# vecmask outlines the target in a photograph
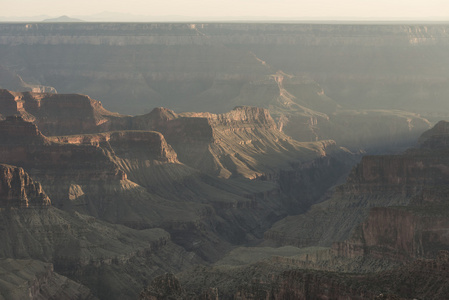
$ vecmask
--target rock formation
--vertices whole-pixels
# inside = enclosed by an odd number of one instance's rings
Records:
[[[3,141],[10,141],[1,145],[2,161],[22,167],[41,183],[56,207],[89,215],[109,222],[122,224],[139,229],[162,227],[170,233],[174,241],[189,251],[193,251],[206,260],[217,260],[231,245],[260,239],[264,231],[275,221],[293,211],[302,211],[315,202],[336,179],[337,173],[348,167],[346,158],[337,156],[343,152],[331,141],[300,143],[280,132],[267,110],[250,107],[239,107],[228,113],[220,115],[200,113],[176,114],[170,110],[159,108],[149,114],[135,117],[112,116],[108,113],[101,114],[103,108],[94,101],[82,96],[70,97],[56,110],[52,110],[50,105],[42,105],[46,110],[33,110],[34,124],[49,124],[53,118],[43,118],[43,112],[49,116],[60,110],[69,111],[67,103],[74,102],[72,111],[90,111],[92,116],[105,117],[105,122],[87,126],[82,119],[70,118],[61,119],[57,132],[85,128],[96,133],[46,137],[37,130],[36,126],[20,117],[12,117],[0,123]],[[307,185],[324,187],[319,192],[296,195],[290,188],[316,170],[318,175],[310,176]],[[49,98],[47,94],[16,94],[16,98],[24,99]],[[235,180],[227,181],[211,175],[227,178],[258,178],[264,181]],[[78,101],[87,101],[88,105],[79,107]],[[5,92],[5,99],[10,99],[13,94]],[[296,176],[287,176],[288,172],[296,172]],[[100,132],[112,128],[122,130]],[[47,131],[52,131],[50,126],[44,126]],[[323,163],[313,163],[314,159]],[[281,180],[284,184],[278,189]],[[158,130],[162,133],[147,130]]]
[[[444,58],[440,47],[446,47],[447,28],[443,24],[427,26],[409,25],[370,25],[242,24],[3,24],[0,28],[0,50],[3,54],[0,64],[11,67],[13,72],[43,84],[54,86],[62,93],[84,93],[102,101],[115,111],[136,114],[150,111],[153,107],[165,106],[177,111],[209,111],[222,114],[236,106],[254,106],[267,108],[284,132],[301,142],[331,139],[352,150],[380,151],[409,146],[419,134],[431,126],[425,118],[434,119],[448,114],[448,106],[441,95],[447,94],[447,71],[439,67]],[[44,134],[48,134],[43,126],[39,126]],[[421,63],[423,57],[427,57],[428,61]],[[422,105],[430,101],[435,105]]]
[[[177,114],[168,111],[169,116],[158,114],[159,109],[147,115],[134,117],[132,128],[138,129],[156,130],[161,132],[176,151],[181,162],[207,173],[226,178],[233,176],[241,176],[252,179],[276,172],[281,169],[290,169],[289,163],[297,161],[303,162],[320,155],[324,155],[338,149],[333,141],[322,141],[314,143],[300,143],[292,139],[280,131],[271,117],[268,110],[254,107],[237,107],[225,114],[197,113],[189,113]]]
[[[18,168],[7,165],[0,164],[0,206],[2,209],[9,208],[17,208],[38,207],[44,208],[49,206],[51,203],[49,198],[43,191],[41,184],[32,180],[24,171],[22,168]]]
[[[36,299],[65,299],[63,300],[78,299],[95,300],[97,299],[88,288],[55,272],[54,271],[52,264],[42,262],[35,260],[22,260],[7,258],[0,259],[1,281],[0,287],[1,291],[0,300],[7,300]]]
[[[24,295],[23,286],[35,297],[69,297],[56,287],[63,281],[75,297],[108,299],[135,298],[147,283],[152,282],[140,295],[142,299],[179,298],[205,299],[230,298],[245,299],[376,298],[413,297],[442,298],[447,288],[446,279],[448,241],[447,232],[448,122],[441,122],[420,137],[419,146],[399,155],[365,156],[349,175],[346,183],[329,191],[342,177],[354,157],[350,151],[366,149],[372,152],[402,148],[431,124],[418,113],[436,119],[429,107],[422,106],[423,98],[437,105],[437,113],[447,114],[447,103],[440,101],[447,90],[447,71],[440,66],[447,43],[445,25],[419,26],[200,24],[0,24],[0,63],[13,69],[0,69],[0,85],[11,84],[23,91],[0,90],[0,241],[1,264],[32,265],[23,277],[32,280],[25,284],[16,280],[14,272],[3,277],[16,283],[7,286],[8,296]],[[62,91],[89,93],[123,112],[142,113],[162,104],[175,110],[160,107],[139,116],[127,116],[107,111],[100,102],[82,94],[50,94],[44,85],[52,85]],[[256,245],[264,235],[264,246],[292,245],[311,248],[284,247],[279,249],[260,247],[245,252],[240,245]],[[216,264],[186,270],[198,263]],[[426,64],[422,64],[423,53],[431,53]],[[179,113],[184,110],[214,111]],[[42,82],[33,87],[25,82]],[[379,61],[372,53],[387,59]],[[390,104],[392,98],[401,104]]]
[[[204,172],[226,178],[233,176],[242,176],[248,178],[257,178],[269,173],[277,172],[282,168],[288,168],[291,161],[307,161],[318,155],[324,155],[336,148],[332,141],[323,141],[311,143],[299,143],[286,135],[277,127],[268,110],[254,107],[237,107],[225,114],[193,113],[177,114],[165,108],[157,108],[148,114],[134,117],[123,116],[106,111],[98,101],[82,95],[62,95],[27,93],[13,93],[3,89],[0,98],[4,105],[0,111],[3,115],[20,114],[24,119],[35,123],[45,135],[78,135],[87,133],[106,132],[112,130],[152,130],[161,132],[176,152],[180,161]],[[76,139],[71,137],[72,143]]]
[[[120,116],[119,114],[112,113],[103,108],[102,104],[98,101],[94,100],[87,96],[78,94],[62,95],[58,94],[26,92],[25,93],[13,92],[1,89],[0,92],[1,113],[5,116],[12,115],[20,115],[26,120],[34,123],[46,134],[51,133],[52,135],[97,132],[100,125],[107,122],[112,118]]]
[[[1,295],[9,294],[13,300],[25,292],[37,298],[56,297],[63,299],[94,299],[92,293],[102,298],[113,298],[118,299],[135,297],[146,280],[166,271],[175,269],[180,270],[184,267],[202,261],[193,255],[187,253],[180,247],[173,244],[168,233],[161,229],[134,230],[127,227],[101,222],[90,216],[74,213],[68,213],[51,206],[49,199],[38,183],[34,182],[21,168],[1,164],[0,180],[1,184],[0,202],[2,206],[0,213],[0,237],[2,241],[0,249],[0,268],[10,269],[15,265],[24,267],[23,274],[16,274],[16,271],[2,272],[2,282],[6,283]],[[17,286],[23,283],[18,278],[29,278],[27,292]],[[58,285],[62,284],[68,288],[61,291]],[[37,261],[20,261],[16,259],[33,259]],[[85,285],[78,284],[64,277],[68,277]],[[5,282],[11,282],[10,286]]]
[[[312,207],[310,211],[303,215],[289,217],[277,223],[265,234],[265,238],[272,243],[283,245],[310,246],[315,245],[332,246],[337,256],[353,259],[364,257],[394,261],[408,261],[419,258],[435,258],[439,250],[449,250],[449,243],[444,233],[449,225],[445,216],[447,209],[446,192],[449,183],[447,179],[448,159],[446,141],[448,136],[446,122],[440,122],[432,129],[426,132],[421,136],[418,147],[397,155],[375,156],[365,156],[362,160],[352,171],[345,184],[338,187],[331,199]]]

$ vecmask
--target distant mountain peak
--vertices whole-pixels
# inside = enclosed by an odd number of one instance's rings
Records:
[[[80,19],[72,18],[66,15],[64,15],[59,17],[53,18],[45,19],[41,22],[60,22],[64,23],[65,22],[69,23],[76,22],[86,22]]]

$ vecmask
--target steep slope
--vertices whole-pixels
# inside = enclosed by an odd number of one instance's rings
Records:
[[[53,266],[49,263],[45,263],[34,260],[20,260],[8,258],[4,258],[0,260],[0,291],[1,289],[0,298],[2,300],[41,299],[62,299],[66,300],[75,299],[79,299],[94,300],[99,298],[94,296],[88,288],[53,271]]]
[[[248,182],[227,182],[208,176],[180,163],[176,158],[176,154],[160,133],[147,131],[120,131],[88,135],[53,137],[52,139],[77,144],[97,145],[119,167],[135,182],[139,184],[128,197],[132,205],[126,209],[131,211],[131,217],[124,219],[123,213],[107,220],[138,228],[161,226],[170,232],[173,238],[185,248],[196,251],[206,258],[214,259],[232,243],[239,243],[260,237],[266,222],[270,223],[270,215],[275,211],[274,215],[285,213],[281,205],[276,203],[280,196],[276,186],[272,183],[265,184]]]
[[[26,208],[35,206],[38,207],[44,207],[50,205],[50,200],[44,192],[40,183],[35,182],[26,174],[22,168],[17,168],[6,165],[0,165],[0,200],[1,198],[0,207],[3,208]]]
[[[170,282],[176,282],[176,291],[186,299],[198,297],[208,291],[213,291],[224,299],[313,299],[317,298],[348,299],[414,299],[418,298],[443,299],[448,292],[447,275],[449,242],[447,232],[449,227],[447,197],[448,185],[448,160],[449,122],[441,122],[421,136],[418,147],[398,155],[378,156],[366,156],[358,166],[354,168],[345,184],[339,187],[331,199],[316,205],[306,214],[287,218],[273,227],[279,232],[270,231],[264,236],[281,244],[306,245],[332,245],[332,249],[326,248],[297,248],[293,247],[271,248],[265,247],[237,248],[211,267],[200,267],[178,274],[179,282],[172,278]],[[165,285],[164,295],[172,295],[170,286]],[[151,288],[142,292],[141,297],[151,295]]]
[[[374,256],[391,256],[397,259],[405,259],[417,257],[434,257],[438,250],[447,250],[449,245],[444,234],[447,223],[444,213],[447,209],[445,194],[448,184],[447,173],[449,154],[446,146],[448,122],[441,122],[432,129],[422,135],[419,148],[409,150],[399,155],[377,156],[365,156],[362,160],[352,171],[345,184],[339,187],[331,199],[312,207],[310,211],[303,215],[289,217],[274,225],[272,229],[265,234],[266,239],[282,245],[289,244],[301,246],[314,245],[330,246],[336,240],[344,243],[333,245],[339,253],[351,257],[370,253]],[[349,238],[351,233],[356,228],[350,241],[342,241]]]
[[[368,274],[341,273],[317,271],[309,269],[298,269],[283,265],[274,264],[269,262],[260,262],[244,266],[232,267],[228,266],[211,268],[203,267],[196,267],[194,271],[177,274],[178,279],[172,275],[157,278],[152,284],[161,283],[163,279],[170,278],[172,283],[176,283],[176,286],[158,285],[165,288],[164,295],[183,296],[183,299],[209,299],[200,297],[210,291],[214,291],[222,299],[386,299],[445,299],[449,288],[447,279],[448,251],[441,251],[435,259],[422,259],[394,269],[393,270]],[[162,299],[153,297],[151,286],[141,293],[141,299]]]
[[[386,166],[381,164],[380,171],[389,173],[390,177],[387,184],[397,187],[394,192],[400,192],[409,199],[409,204],[405,207],[396,207],[374,208],[370,210],[367,218],[355,230],[350,239],[333,245],[334,250],[341,256],[350,257],[364,256],[379,257],[389,257],[395,260],[405,260],[423,257],[431,258],[436,257],[439,250],[449,250],[449,241],[446,235],[449,225],[447,218],[448,207],[447,198],[447,192],[449,183],[447,179],[448,151],[447,142],[449,138],[449,122],[441,121],[433,128],[422,135],[419,141],[419,149],[411,149],[401,156],[404,157],[411,156],[419,160],[411,163],[409,158],[404,165],[399,167],[394,165]],[[365,176],[374,179],[379,173],[371,170],[366,171]],[[398,170],[394,177],[390,175],[393,168]],[[387,190],[392,191],[392,187]]]
[[[194,149],[197,141],[205,137],[201,134],[193,135],[184,122],[204,122],[206,127],[194,127],[199,131],[214,128],[215,139],[220,133],[222,137],[216,149],[206,133],[207,148],[231,151],[234,144],[239,144],[246,137],[257,138],[256,143],[242,144],[238,150],[257,163],[249,175],[260,174],[272,181],[251,181],[245,178],[226,180],[207,175],[179,162],[177,155],[161,133],[146,131],[119,131],[94,134],[64,136],[47,138],[40,133],[34,124],[25,121],[19,117],[9,117],[0,123],[2,162],[18,165],[26,170],[43,185],[56,207],[93,216],[99,219],[140,229],[160,227],[168,231],[176,243],[210,261],[218,260],[232,245],[258,240],[272,223],[291,212],[305,209],[314,202],[334,183],[345,163],[336,158],[324,157],[326,142],[302,144],[288,138],[278,131],[266,110],[251,108],[240,108],[226,116],[213,115],[209,118],[197,117],[179,117],[166,110],[160,110],[156,118],[131,119],[146,127],[156,125],[167,129],[173,139],[185,140],[184,149]],[[322,187],[319,193],[304,193],[297,195],[289,188],[305,178],[309,178],[308,187]],[[265,161],[262,147],[266,147],[273,159]],[[282,177],[284,183],[280,190],[279,181]],[[228,133],[224,122],[230,122]],[[284,144],[279,143],[278,138],[285,138]],[[292,177],[287,176],[288,172],[295,173]],[[211,156],[218,153],[208,150]],[[314,158],[318,159],[316,163],[311,162]],[[236,142],[233,137],[240,138]]]
[[[18,165],[28,171],[33,177],[41,182],[56,207],[88,214],[115,223],[119,223],[138,228],[158,227],[162,222],[173,221],[191,221],[199,218],[194,211],[200,207],[192,203],[191,208],[187,210],[187,205],[182,203],[175,205],[174,202],[149,193],[146,189],[127,179],[127,175],[117,162],[118,158],[100,147],[89,144],[77,145],[54,142],[42,135],[34,124],[25,121],[19,117],[10,117],[0,123],[0,139],[2,143],[0,147],[1,162]],[[157,138],[161,134],[155,134]]]
[[[147,199],[140,203],[135,200],[145,196],[134,193],[132,202],[139,206],[139,211],[134,213],[140,216],[134,220],[126,219],[126,224],[133,227],[142,228],[154,226],[161,226],[170,232],[174,240],[187,249],[194,250],[203,257],[209,259],[218,259],[217,255],[229,247],[227,243],[238,244],[262,237],[262,233],[273,221],[290,212],[304,209],[319,198],[323,192],[314,192],[313,187],[321,186],[325,189],[334,183],[342,168],[348,168],[344,163],[334,158],[322,158],[315,161],[297,165],[292,162],[289,168],[268,175],[279,176],[271,182],[242,179],[225,180],[204,174],[181,163],[177,159],[176,154],[160,133],[145,131],[119,131],[94,134],[53,137],[49,139],[76,144],[95,145],[103,150],[111,160],[125,172],[129,178],[147,190]],[[106,219],[113,222],[123,222],[123,212],[114,219]],[[297,195],[294,186],[309,186]],[[85,196],[81,194],[80,199],[72,200],[73,205],[80,204]],[[154,212],[142,213],[149,204]],[[221,244],[221,250],[215,246]],[[302,185],[297,184],[303,181]]]
[[[92,217],[76,213],[67,213],[51,206],[48,198],[38,183],[34,182],[23,169],[7,165],[0,165],[2,170],[0,177],[2,183],[8,183],[0,196],[0,204],[8,203],[8,207],[2,207],[0,214],[0,237],[2,241],[0,252],[1,258],[32,259],[52,263],[57,273],[79,281],[90,288],[94,294],[102,298],[112,298],[119,299],[135,297],[138,291],[147,280],[164,271],[181,269],[201,261],[193,255],[185,252],[182,248],[173,244],[168,233],[161,229],[134,230],[123,226],[113,225],[99,221]],[[30,286],[31,293],[38,297],[45,297],[45,293],[58,295],[72,299],[54,285],[65,281],[64,277],[52,273],[51,265],[31,262],[35,267],[24,270],[26,276],[33,276],[34,269],[45,268],[47,273]],[[68,281],[66,286],[79,290],[79,297],[89,298],[91,294],[84,287]],[[24,265],[23,262],[12,260],[2,262],[5,269],[8,264]],[[15,280],[13,273],[4,278],[7,281]],[[22,204],[27,201],[36,205],[26,207]],[[9,287],[12,291],[16,289],[13,281]],[[19,195],[13,199],[8,195]],[[31,192],[37,189],[38,193]]]

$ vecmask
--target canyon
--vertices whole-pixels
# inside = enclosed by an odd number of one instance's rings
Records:
[[[365,156],[352,170],[344,184],[337,187],[330,198],[313,206],[307,213],[287,217],[276,223],[264,235],[265,242],[253,248],[237,248],[212,266],[203,266],[177,274],[176,279],[186,296],[191,295],[194,300],[208,290],[216,290],[220,299],[420,299],[444,299],[448,289],[446,273],[449,244],[447,237],[448,224],[447,187],[447,169],[449,122],[441,121],[430,130],[422,134],[416,147],[395,155]],[[147,299],[148,291],[144,291],[140,299]]]
[[[238,107],[226,114],[190,113],[177,114],[165,108],[157,108],[148,114],[132,117],[110,113],[97,101],[81,95],[12,92],[2,89],[0,112],[7,117],[0,124],[0,161],[7,164],[4,174],[8,189],[1,193],[5,204],[4,216],[3,253],[4,258],[40,260],[53,265],[56,276],[65,276],[82,284],[99,298],[135,298],[146,281],[165,271],[180,271],[196,264],[213,263],[237,245],[259,242],[270,225],[293,211],[304,211],[322,196],[329,186],[333,185],[341,170],[350,168],[354,156],[337,146],[334,141],[299,142],[281,132],[267,110],[254,107]],[[303,181],[308,176],[308,189],[315,191],[296,193],[292,187]],[[80,238],[60,235],[67,230]],[[18,234],[19,240],[14,241],[12,234]],[[130,271],[118,274],[123,267]],[[29,223],[42,225],[29,228]],[[165,257],[170,251],[174,257]],[[151,270],[143,270],[154,264]]]
[[[2,183],[0,193],[2,201],[2,255],[8,263],[22,264],[27,259],[50,270],[41,281],[42,272],[31,268],[29,275],[44,293],[62,293],[52,285],[59,280],[65,280],[84,298],[130,298],[161,299],[172,293],[180,299],[257,299],[264,297],[295,299],[321,297],[361,299],[380,295],[385,290],[394,295],[405,295],[402,287],[371,279],[386,276],[407,276],[405,271],[422,261],[433,272],[432,260],[439,259],[449,247],[445,232],[449,225],[445,215],[445,201],[449,123],[442,121],[421,135],[416,147],[395,155],[367,155],[349,172],[358,157],[333,141],[299,142],[283,133],[266,109],[240,106],[225,114],[201,113],[177,113],[165,108],[156,108],[148,114],[133,116],[110,113],[97,101],[85,96],[28,92],[21,93],[1,90],[2,115],[13,114],[0,121]],[[52,107],[53,98],[60,99],[57,108]],[[440,275],[436,271],[435,280],[442,280]],[[82,113],[91,118],[78,118]],[[151,280],[163,280],[158,285]]]
[[[448,292],[447,273],[449,252],[447,201],[449,162],[449,123],[441,120],[448,117],[446,52],[448,45],[446,24],[411,25],[389,24],[211,24],[53,23],[0,23],[0,299],[427,299],[443,299]]]
[[[445,99],[447,71],[443,64],[447,42],[447,26],[443,24],[424,25],[302,24],[171,24],[55,23],[23,24],[0,24],[0,65],[4,71],[0,81],[0,87],[15,91],[30,91],[86,94],[106,104],[110,110],[132,115],[152,112],[153,107],[166,107],[178,113],[188,111],[206,111],[218,114],[225,113],[237,106],[253,106],[267,108],[280,129],[298,141],[311,141],[331,139],[353,151],[365,150],[375,152],[394,145],[398,149],[409,147],[417,136],[430,127],[430,123],[445,118],[449,112]],[[389,132],[388,136],[379,135],[380,131]]]

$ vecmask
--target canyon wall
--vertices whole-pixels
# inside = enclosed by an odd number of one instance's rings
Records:
[[[447,70],[441,67],[447,45],[447,25],[425,25],[261,24],[62,24],[1,24],[0,29],[0,63],[7,72],[20,75],[23,81],[42,86],[52,86],[62,93],[83,93],[101,101],[110,109],[124,113],[134,114],[150,112],[154,107],[164,106],[177,111],[206,111],[222,113],[242,105],[268,108],[280,129],[299,141],[314,141],[321,139],[331,139],[348,148],[375,151],[409,146],[419,133],[429,128],[428,117],[432,122],[447,115]],[[16,90],[20,85],[8,85],[6,78],[4,84],[0,79],[0,87]],[[353,127],[348,124],[349,119],[359,125]]]

